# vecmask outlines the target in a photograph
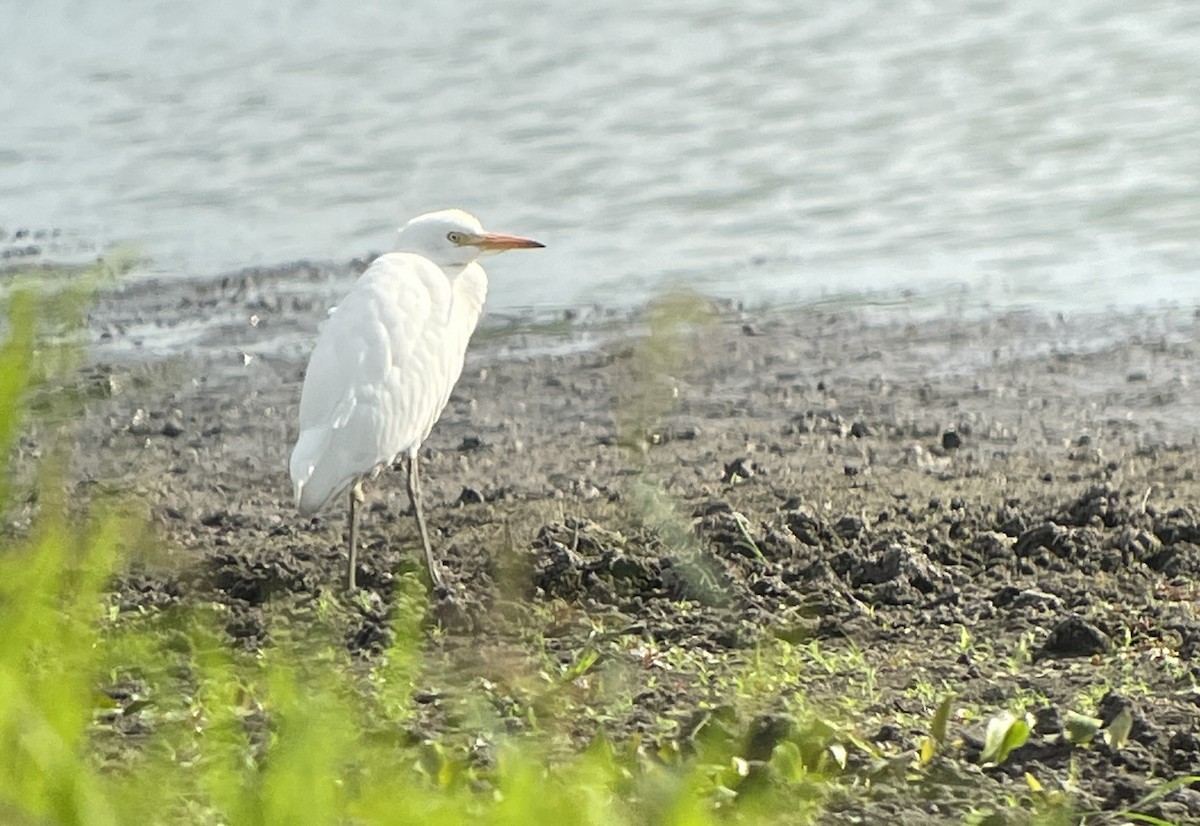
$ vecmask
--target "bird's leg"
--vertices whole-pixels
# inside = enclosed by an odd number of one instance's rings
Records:
[[[423,545],[426,559],[428,572],[434,586],[441,587],[443,583],[437,563],[432,548],[423,514],[421,503],[421,494],[419,478],[419,464],[416,454],[409,456],[407,467],[407,491],[413,507],[415,517]]]
[[[348,588],[353,591],[356,586],[356,569],[357,531],[357,505],[364,501],[361,479],[352,486],[349,496],[349,549],[348,572]]]

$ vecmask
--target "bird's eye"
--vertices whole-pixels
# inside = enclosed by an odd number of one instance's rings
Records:
[[[447,239],[453,243],[458,244],[462,242],[464,237],[462,233],[456,231],[452,231],[447,234]]]

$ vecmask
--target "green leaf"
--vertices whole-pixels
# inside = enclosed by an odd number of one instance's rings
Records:
[[[835,761],[841,769],[845,769],[848,755],[845,747],[839,743],[832,743],[827,748],[829,752],[833,757]]]
[[[580,654],[576,660],[564,669],[562,677],[564,682],[571,682],[586,675],[596,665],[600,658],[600,654],[598,650],[588,645]]]
[[[786,740],[776,745],[771,757],[771,766],[782,779],[788,782],[797,782],[804,778],[807,772],[804,763],[803,754],[797,743]]]
[[[1139,813],[1126,813],[1123,815],[1127,820],[1150,824],[1152,826],[1178,826],[1175,823],[1156,817]]]
[[[1125,746],[1133,725],[1133,717],[1128,708],[1123,708],[1109,724],[1103,732],[1103,739],[1108,746],[1116,752]]]
[[[935,741],[940,745],[945,745],[949,719],[952,708],[952,703],[955,695],[952,693],[946,695],[941,701],[935,712],[930,732]]]
[[[937,741],[932,737],[922,737],[919,742],[919,749],[918,751],[919,761],[922,766],[927,765],[931,762],[937,751]]]
[[[1010,712],[1005,711],[990,720],[985,734],[985,746],[981,755],[981,763],[997,765],[1002,764],[1013,750],[1026,743],[1032,731],[1032,727],[1028,715],[1017,717]]]
[[[1102,720],[1086,715],[1075,712],[1068,712],[1064,727],[1064,733],[1067,740],[1075,745],[1085,745],[1091,741],[1099,731],[1103,724]]]

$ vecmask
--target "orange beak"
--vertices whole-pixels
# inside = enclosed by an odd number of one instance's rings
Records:
[[[513,235],[487,233],[480,236],[473,243],[482,250],[493,251],[499,251],[516,249],[542,248],[546,245],[531,239]]]

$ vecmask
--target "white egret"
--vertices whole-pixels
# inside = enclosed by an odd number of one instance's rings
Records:
[[[461,210],[445,210],[417,216],[399,230],[398,251],[382,255],[371,264],[325,322],[310,357],[301,394],[298,438],[289,463],[296,505],[303,515],[313,514],[349,488],[348,587],[355,587],[358,506],[363,500],[361,483],[401,458],[406,463],[407,489],[422,541],[430,577],[436,586],[442,582],[423,516],[417,452],[440,415],[463,368],[466,347],[481,314],[488,285],[486,272],[476,261],[480,256],[511,249],[543,247],[529,238],[485,232],[477,218]]]

